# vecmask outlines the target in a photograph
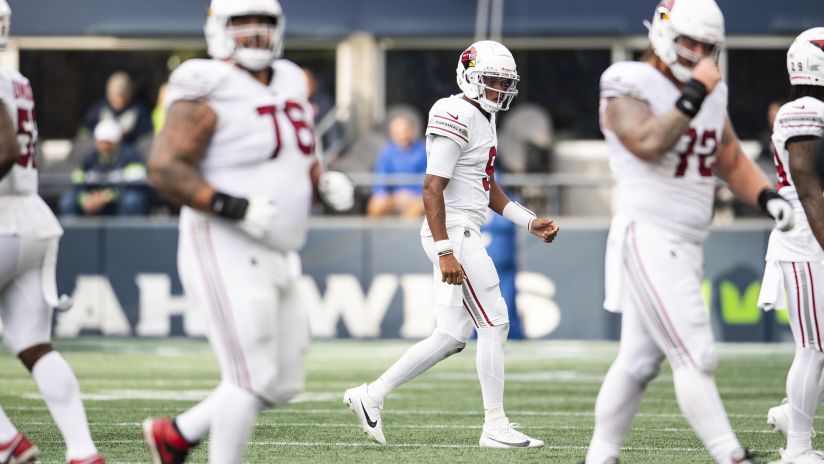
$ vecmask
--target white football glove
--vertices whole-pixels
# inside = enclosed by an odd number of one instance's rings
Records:
[[[249,203],[244,217],[238,223],[238,227],[253,238],[261,239],[267,234],[278,211],[277,205],[271,199],[257,196],[253,196],[248,198]]]
[[[320,176],[318,180],[317,190],[320,197],[327,205],[336,211],[345,211],[351,209],[354,205],[354,185],[347,175],[340,172],[332,171],[325,171]]]
[[[781,198],[772,198],[766,202],[766,208],[769,213],[774,219],[777,228],[782,231],[787,231],[793,228],[794,224],[794,218],[792,205],[788,201]]]

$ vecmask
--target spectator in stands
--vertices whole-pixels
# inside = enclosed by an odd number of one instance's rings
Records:
[[[426,151],[425,142],[419,138],[420,130],[420,125],[414,120],[414,116],[403,112],[399,112],[389,118],[388,128],[390,139],[378,154],[375,164],[374,171],[375,176],[383,176],[401,174],[412,175],[417,174],[424,175],[426,168]],[[418,182],[409,184],[397,185],[378,183],[374,185],[371,197],[367,206],[367,216],[372,217],[378,217],[395,214],[399,214],[407,218],[417,218],[423,216],[422,183]]]
[[[774,173],[774,155],[772,141],[772,131],[774,124],[775,118],[784,101],[774,100],[768,104],[767,109],[766,120],[767,124],[759,135],[759,140],[761,147],[760,155],[757,161],[759,165],[763,164],[766,166],[761,166],[766,173]]]
[[[152,110],[151,117],[154,133],[155,134],[159,133],[165,122],[165,112],[164,103],[168,86],[168,82],[164,82],[158,89],[158,93],[155,108]]]
[[[314,114],[314,121],[316,125],[328,112],[334,108],[334,103],[331,97],[323,88],[318,85],[317,79],[313,71],[307,67],[302,67],[307,83],[309,96],[309,100],[313,108]]]
[[[121,128],[123,135],[122,139],[124,143],[135,144],[141,136],[153,134],[151,117],[147,108],[142,104],[134,100],[134,90],[132,81],[127,73],[119,71],[114,73],[109,77],[106,87],[106,97],[93,106],[84,117],[82,131],[92,132],[102,120],[109,119],[116,121]]]
[[[145,165],[140,156],[129,144],[121,143],[123,134],[119,125],[111,119],[103,119],[94,129],[95,148],[84,157],[81,167],[77,168],[72,174],[74,189],[61,196],[59,204],[61,215],[144,215],[148,213],[150,192],[147,186]]]

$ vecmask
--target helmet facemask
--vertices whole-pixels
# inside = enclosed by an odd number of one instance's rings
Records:
[[[0,0],[0,51],[4,50],[6,49],[10,32],[11,10],[8,4],[5,0]]]
[[[674,46],[676,58],[675,63],[667,63],[676,78],[682,82],[688,82],[692,77],[693,69],[702,58],[711,58],[717,65],[722,47],[721,44],[709,43],[684,35],[676,37]],[[684,41],[704,44],[707,50],[705,54],[696,53],[693,49],[683,44]]]
[[[489,72],[484,72],[479,75],[479,94],[478,101],[485,111],[492,113],[499,111],[507,111],[518,92],[516,87],[519,80],[516,74],[511,73]]]
[[[275,0],[212,0],[204,27],[209,55],[218,59],[234,61],[240,66],[251,71],[259,71],[271,66],[273,61],[281,56],[285,18],[279,5]]]
[[[723,15],[714,0],[699,0],[681,1],[663,0],[656,9],[651,22],[645,20],[644,24],[648,27],[650,43],[655,54],[669,69],[678,81],[686,83],[692,78],[693,67],[703,58],[708,57],[717,62],[724,42],[724,22]],[[697,42],[705,45],[706,53],[702,55],[693,51]]]
[[[485,112],[492,113],[508,110],[514,98],[518,94],[517,85],[519,80],[514,59],[508,49],[499,43],[491,41],[481,41],[475,43],[463,52],[460,58],[456,69],[457,83],[466,98],[478,103]]]
[[[281,42],[278,32],[278,17],[268,17],[272,23],[245,23],[235,24],[241,17],[230,18],[227,27],[228,34],[234,43],[235,48],[232,57],[244,68],[255,71],[267,68],[276,57],[280,55]]]

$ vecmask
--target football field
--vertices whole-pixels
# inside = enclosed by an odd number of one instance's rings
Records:
[[[507,347],[506,410],[511,421],[520,423],[521,431],[547,442],[541,449],[482,450],[477,446],[483,420],[480,390],[475,372],[474,344],[398,390],[386,401],[383,417],[388,446],[381,447],[368,441],[341,400],[344,389],[373,379],[412,343],[404,341],[315,341],[308,357],[307,391],[289,405],[262,413],[246,455],[246,462],[366,463],[423,462],[465,463],[510,462],[573,463],[582,459],[592,430],[594,402],[601,380],[616,352],[617,344],[606,342],[510,342]],[[149,457],[140,437],[140,423],[146,416],[175,415],[206,395],[217,383],[219,373],[207,343],[201,340],[134,340],[89,338],[56,343],[80,379],[93,436],[110,463],[146,463]],[[720,362],[717,378],[732,424],[744,444],[759,451],[763,460],[777,459],[782,440],[765,422],[767,409],[784,396],[784,383],[792,355],[791,345],[720,345]],[[707,453],[679,413],[674,397],[671,374],[667,367],[649,387],[621,457],[624,463],[711,463]],[[41,462],[62,463],[65,455],[62,440],[24,367],[5,352],[0,358],[0,402],[13,422],[41,448]],[[206,462],[206,447],[202,445],[191,456],[190,462]],[[824,430],[824,421],[816,420],[816,429]]]

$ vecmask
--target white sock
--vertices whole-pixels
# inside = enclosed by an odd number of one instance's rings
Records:
[[[811,436],[812,423],[818,404],[818,386],[824,364],[824,354],[814,349],[806,349],[802,348],[797,350],[791,367],[788,373],[786,386],[790,408],[790,416],[786,454],[789,459],[812,449]]]
[[[628,374],[620,360],[615,360],[605,377],[596,400],[595,411],[595,425],[593,435],[588,450],[585,462],[589,464],[603,464],[607,459],[617,457],[640,404],[646,385]]]
[[[489,412],[485,417],[485,426],[492,428],[498,428],[505,424],[507,419],[503,411],[504,381],[504,349],[510,324],[504,324],[499,326],[482,328],[478,329],[476,361],[476,366],[482,393],[484,409]]]
[[[431,336],[417,343],[411,347],[388,369],[380,376],[383,386],[374,382],[368,386],[373,389],[368,391],[371,398],[382,403],[388,394],[399,386],[415,378],[442,360],[464,349],[465,343],[460,342],[444,332],[436,330]]]
[[[91,437],[85,412],[80,395],[79,385],[69,365],[57,351],[51,351],[39,359],[34,365],[31,372],[33,378],[48,408],[64,439],[67,449],[67,460],[85,458],[98,452]]]
[[[367,385],[367,395],[374,401],[381,405],[392,390],[386,383],[383,379],[379,377],[378,379]]]
[[[728,464],[733,453],[741,447],[731,427],[715,383],[714,377],[689,366],[674,369],[673,376],[676,396],[682,413],[716,462],[720,464]]]
[[[190,443],[196,443],[203,439],[209,431],[216,404],[218,403],[217,387],[204,399],[189,409],[178,415],[174,420],[177,427],[183,437]]]
[[[208,446],[209,464],[236,464],[240,462],[251,435],[258,415],[265,405],[252,393],[236,385],[228,383],[222,383],[215,392],[216,398],[216,404],[210,428],[210,437]]]
[[[15,437],[18,431],[7,416],[2,408],[0,406],[0,443],[6,443]]]

